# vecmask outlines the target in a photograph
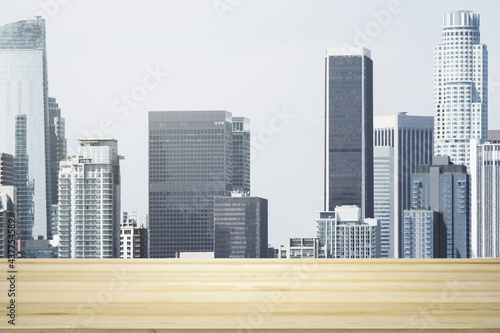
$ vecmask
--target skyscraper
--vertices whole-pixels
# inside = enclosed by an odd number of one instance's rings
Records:
[[[242,117],[233,117],[233,151],[232,155],[233,163],[233,173],[232,190],[249,194],[250,192],[250,123],[249,119]]]
[[[214,221],[215,227],[214,246],[215,258],[267,258],[268,246],[268,202],[264,198],[243,196],[224,197],[216,197],[214,203]]]
[[[8,24],[0,27],[0,119],[0,152],[11,154],[15,157],[14,165],[16,177],[16,203],[18,215],[19,235],[20,239],[32,239],[40,236],[47,237],[47,224],[51,219],[51,211],[52,187],[50,167],[50,148],[48,100],[47,66],[45,40],[45,21],[40,18]]]
[[[360,49],[352,47],[327,48],[325,63],[325,110],[325,164],[324,207],[325,211],[334,211],[336,206],[345,205],[355,205],[361,207],[363,217],[373,217],[374,212],[373,197],[373,64],[371,58],[371,53],[367,48]]]
[[[59,179],[59,258],[118,258],[120,250],[121,185],[119,160],[124,158],[118,155],[118,148],[117,141],[113,139],[81,139],[77,157],[70,157],[61,161]]]
[[[395,115],[374,117],[374,165],[375,218],[379,219],[381,226],[381,257],[397,258],[402,249],[403,211],[411,207],[411,178],[418,165],[431,164],[433,155],[433,117],[423,116],[409,116],[405,111]]]
[[[478,139],[471,140],[471,163],[470,167],[471,173],[471,257],[490,258],[500,258],[500,143],[495,143],[487,142],[481,145]]]
[[[221,196],[229,197],[234,185],[244,191],[249,190],[249,165],[243,171],[233,170],[239,166],[246,166],[246,156],[233,164],[236,146],[249,153],[246,141],[250,139],[238,136],[248,130],[244,125],[248,120],[240,122],[240,118],[235,118],[243,127],[233,127],[233,119],[231,113],[224,111],[167,111],[167,112],[149,112],[149,217],[151,258],[174,257],[176,252],[214,252],[214,197]],[[233,145],[233,141],[245,143],[237,146]],[[233,133],[237,133],[238,138],[234,139]],[[240,175],[235,181],[234,174]]]
[[[480,43],[480,15],[469,11],[455,11],[444,14],[443,22],[442,42],[435,48],[434,63],[434,111],[435,115],[434,136],[434,155],[449,155],[453,163],[469,166],[470,162],[470,140],[474,138],[486,140],[488,135],[488,55],[486,45]]]
[[[453,165],[448,156],[434,156],[433,165],[419,165],[412,178],[412,210],[403,212],[405,217],[415,210],[423,209],[429,212],[437,212],[438,219],[434,221],[433,242],[434,258],[469,258],[470,252],[469,194],[469,177],[465,165]],[[412,223],[413,232],[420,228],[414,216],[406,221]],[[425,233],[421,232],[421,238]]]

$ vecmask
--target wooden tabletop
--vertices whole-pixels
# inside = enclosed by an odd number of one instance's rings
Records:
[[[257,331],[270,329],[284,332],[290,329],[317,330],[329,329],[338,332],[417,332],[437,330],[441,333],[452,332],[500,332],[500,259],[438,259],[430,260],[384,259],[354,260],[332,259],[203,259],[16,259],[14,270],[9,269],[5,258],[5,276],[0,283],[2,303],[0,330],[21,329],[31,332],[53,329],[85,331],[89,329],[114,329],[150,332],[171,329]],[[14,304],[15,326],[11,324],[12,300]],[[14,282],[15,295],[9,295],[10,283]]]

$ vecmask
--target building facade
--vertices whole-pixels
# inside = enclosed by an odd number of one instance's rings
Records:
[[[325,105],[325,162],[324,207],[325,211],[333,211],[337,205],[356,205],[361,207],[363,217],[373,217],[374,212],[373,201],[373,64],[370,51],[366,49],[340,47],[327,49],[327,53],[325,61]]]
[[[121,218],[120,235],[120,258],[149,258],[149,229],[143,224],[138,224],[136,216],[131,216],[126,212],[122,212]]]
[[[403,236],[403,211],[411,208],[411,178],[418,165],[431,164],[433,155],[433,134],[434,118],[425,116],[410,116],[405,112],[401,112],[396,115],[374,117],[374,150],[375,170],[374,174],[375,190],[375,216],[381,223],[381,258],[398,258],[402,252]]]
[[[442,42],[435,48],[434,59],[434,112],[435,116],[434,141],[434,155],[450,155],[452,163],[469,167],[470,161],[470,140],[474,138],[484,140],[488,137],[488,55],[486,45],[480,43],[480,15],[469,11],[454,11],[444,14],[443,20]]]
[[[481,145],[479,140],[471,140],[471,166],[470,164],[471,175],[471,256],[482,258],[500,258],[500,143],[494,143],[488,142]]]
[[[23,240],[36,239],[40,236],[47,238],[47,226],[51,219],[52,186],[50,166],[50,148],[47,65],[45,39],[45,20],[38,18],[0,26],[0,110],[0,151],[15,156],[14,166],[17,177],[15,181],[16,191],[16,202],[19,231],[18,237]]]
[[[439,223],[439,213],[437,212],[425,209],[404,210],[403,234],[404,232],[402,258],[439,258],[438,246],[433,245],[438,242],[439,231],[438,229]]]
[[[119,160],[123,158],[118,155],[118,145],[115,139],[79,139],[80,145],[78,149],[78,156],[65,159],[60,162],[59,187],[59,258],[118,258],[120,250],[120,214],[121,200],[120,193],[121,185]]]
[[[0,153],[0,186],[13,186],[14,184],[14,168],[13,170],[14,162],[14,156],[10,154],[2,153]]]
[[[232,117],[233,149],[232,157],[233,167],[233,172],[232,191],[250,194],[250,122],[248,118],[240,117]]]
[[[214,221],[215,227],[214,246],[215,258],[267,258],[268,253],[268,203],[266,199],[256,197],[235,196],[231,197],[214,197]]]
[[[16,241],[16,233],[17,229],[16,227],[17,221],[16,217],[15,200],[15,188],[12,186],[5,186],[1,185],[0,188],[0,258],[9,258],[9,240],[11,245],[13,244],[15,249]],[[10,254],[16,256],[17,253],[11,251]]]
[[[167,111],[165,112],[149,112],[149,224],[151,232],[150,246],[152,258],[174,258],[176,252],[214,252],[214,197],[230,197],[233,186],[249,192],[250,171],[247,157],[243,158],[244,152],[249,152],[249,134],[248,121],[243,118],[235,118],[239,125],[233,127],[233,119],[231,113],[224,111]],[[235,154],[236,147],[240,147],[242,153]],[[234,164],[234,155],[240,156]],[[246,169],[242,171],[236,170],[241,166]],[[242,143],[236,146],[234,142]]]
[[[468,258],[470,254],[470,241],[469,198],[470,194],[469,183],[469,176],[465,165],[453,165],[448,156],[434,156],[433,165],[423,165],[418,167],[412,179],[412,209],[423,209],[438,212],[438,218],[436,229],[434,229],[434,258]]]
[[[358,206],[337,206],[334,212],[320,212],[320,217],[317,221],[317,229],[318,237],[325,246],[327,252],[327,256],[331,258],[376,258],[380,256],[379,251],[379,238],[378,223],[376,219],[368,218],[363,219],[361,210]]]
[[[279,251],[278,258],[282,259],[286,259],[313,258],[327,258],[326,249],[324,245],[319,238],[288,238],[286,245],[281,245]]]

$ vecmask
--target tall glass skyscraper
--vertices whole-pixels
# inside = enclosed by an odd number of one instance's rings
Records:
[[[149,112],[149,215],[150,237],[150,254],[152,258],[175,257],[176,252],[214,252],[214,196],[230,197],[233,188],[249,192],[249,158],[244,152],[250,153],[249,146],[249,137],[248,119],[232,118],[231,113],[224,111],[167,111],[165,112]],[[239,153],[236,147],[240,147],[244,153]],[[248,130],[248,135],[243,134]]]
[[[374,188],[375,216],[381,223],[381,257],[396,258],[402,253],[403,221],[403,211],[410,208],[411,198],[411,178],[418,165],[431,164],[433,155],[433,117],[423,116],[409,116],[405,111],[395,115],[374,117]]]
[[[50,151],[48,97],[47,68],[45,40],[45,23],[43,19],[37,18],[8,24],[0,27],[0,120],[0,152],[14,155],[14,168],[18,219],[19,235],[20,239],[31,239],[40,236],[47,237],[47,224],[51,219],[51,212],[52,188],[50,166]]]
[[[475,138],[483,140],[487,139],[488,123],[488,55],[486,45],[480,43],[480,15],[469,11],[454,11],[444,14],[443,22],[442,42],[435,49],[434,74],[434,111],[435,115],[434,136],[434,154],[439,155],[449,155],[454,164],[470,166],[470,140]]]
[[[355,205],[362,208],[362,217],[373,217],[374,212],[373,197],[373,63],[371,59],[371,53],[367,48],[344,47],[328,48],[325,63],[325,166],[324,207],[325,211],[334,211],[336,206],[347,205]]]

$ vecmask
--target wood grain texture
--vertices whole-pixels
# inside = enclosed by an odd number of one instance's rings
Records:
[[[303,259],[277,260],[273,259],[219,260],[145,259],[132,260],[116,259],[105,260],[81,259],[17,259],[16,264],[16,331],[37,332],[42,330],[83,331],[90,329],[108,330],[113,329],[143,332],[182,330],[268,330],[285,331],[290,329],[331,330],[338,332],[411,332],[437,330],[441,333],[452,332],[497,332],[500,328],[500,260],[492,259],[427,260],[323,260]],[[5,278],[0,281],[2,304],[9,305],[9,283]],[[7,307],[2,305],[0,330],[5,331],[14,327],[8,323]],[[5,259],[5,277],[8,266]]]

